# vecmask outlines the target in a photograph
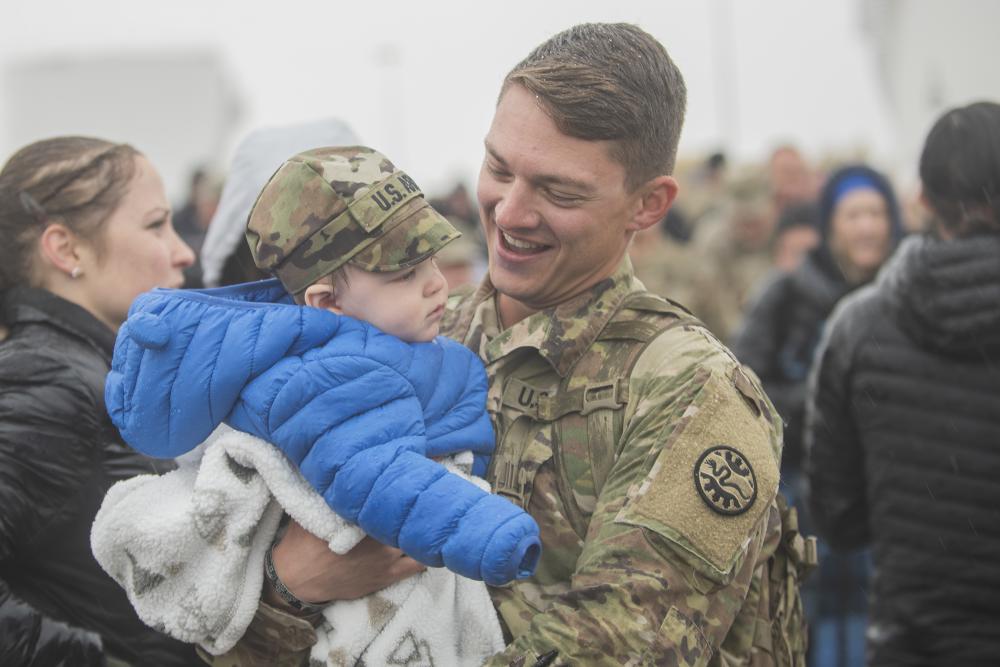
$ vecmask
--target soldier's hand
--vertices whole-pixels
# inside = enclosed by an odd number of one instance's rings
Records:
[[[367,536],[347,554],[339,555],[330,550],[326,542],[308,532],[295,521],[290,521],[287,530],[272,552],[274,566],[278,577],[294,596],[305,602],[317,602],[356,599],[375,592],[426,569],[423,565],[405,555],[398,549],[384,545]]]

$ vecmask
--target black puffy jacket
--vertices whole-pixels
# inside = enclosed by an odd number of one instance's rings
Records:
[[[740,361],[754,370],[763,384],[765,391],[785,423],[782,468],[796,470],[801,468],[802,448],[801,442],[804,413],[806,380],[824,322],[838,301],[850,288],[840,272],[834,268],[824,252],[817,250],[809,254],[798,268],[788,273],[777,273],[764,285],[748,309],[742,328],[735,337],[732,349]]]
[[[191,648],[145,627],[137,617],[124,592],[98,565],[90,550],[90,527],[106,492],[113,483],[139,474],[165,471],[171,465],[147,459],[123,444],[105,412],[103,397],[104,380],[109,368],[115,334],[83,309],[44,290],[17,288],[8,290],[0,302],[0,323],[8,332],[0,347],[0,665],[88,666],[105,664],[107,655],[135,665],[166,666],[199,664]]]
[[[876,283],[847,298],[835,311],[817,354],[807,412],[806,444],[813,519],[821,534],[836,546],[872,545],[875,568],[871,594],[868,660],[874,665],[1000,665],[1000,235],[986,235],[953,241],[913,238],[903,243]]]

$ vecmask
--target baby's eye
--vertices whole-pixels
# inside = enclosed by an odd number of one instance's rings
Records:
[[[416,273],[416,269],[411,269],[397,278],[396,277],[396,281],[400,282],[404,282],[409,281],[415,278]]]

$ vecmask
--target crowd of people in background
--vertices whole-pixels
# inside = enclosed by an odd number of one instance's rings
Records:
[[[812,162],[791,144],[777,147],[758,165],[734,165],[720,152],[678,168],[682,194],[659,225],[636,234],[629,251],[636,275],[649,290],[684,306],[756,374],[785,424],[780,491],[798,509],[801,533],[819,535],[819,568],[803,589],[810,630],[810,666],[842,667],[869,664],[907,664],[918,655],[951,655],[952,664],[980,665],[984,655],[1000,656],[1000,509],[1000,389],[1000,106],[985,102],[951,110],[934,124],[920,160],[921,206],[903,205],[889,178],[873,164]],[[334,119],[285,128],[255,130],[242,141],[224,179],[203,168],[192,172],[186,200],[170,207],[153,165],[131,146],[70,137],[32,144],[9,159],[0,174],[0,502],[0,645],[36,641],[35,665],[56,645],[74,645],[81,661],[104,648],[134,664],[198,664],[191,649],[141,626],[122,591],[93,562],[85,529],[111,484],[130,475],[170,469],[127,448],[107,419],[102,391],[116,332],[136,295],[155,286],[219,286],[263,278],[242,239],[247,212],[275,167],[292,154],[316,146],[357,144],[353,131]],[[474,194],[458,183],[430,201],[464,236],[436,257],[452,289],[480,281],[487,258]],[[58,450],[60,463],[40,476],[29,464],[39,449]]]
[[[815,167],[790,145],[777,148],[766,163],[727,177],[718,153],[693,170],[690,188],[651,238],[638,237],[631,250],[638,276],[652,289],[686,305],[756,373],[785,423],[781,473],[783,494],[798,507],[802,532],[819,535],[819,568],[803,589],[810,624],[810,666],[841,667],[865,663],[866,630],[870,664],[901,664],[932,642],[899,620],[909,614],[931,613],[935,599],[963,590],[971,575],[957,574],[955,559],[976,571],[977,556],[997,547],[997,533],[979,532],[985,516],[977,519],[970,478],[997,470],[995,422],[971,406],[951,414],[945,404],[978,385],[977,363],[985,363],[984,376],[995,378],[996,254],[991,254],[999,225],[996,209],[1000,106],[985,103],[951,111],[933,129],[919,167],[924,200],[903,207],[888,177],[865,163]],[[814,366],[832,314],[845,297],[873,283],[884,268],[878,286],[865,291],[866,311],[857,304],[838,318],[839,328],[828,333],[821,366]],[[932,571],[950,584],[933,594],[916,581],[916,572]],[[948,528],[948,504],[968,512],[966,525]],[[968,605],[1000,620],[996,606],[971,595]],[[982,404],[984,410],[997,408],[995,388]],[[908,241],[891,267],[894,253],[906,237]],[[913,382],[919,389],[900,391],[903,382]],[[981,581],[996,579],[997,568],[992,569]],[[848,379],[851,372],[865,372],[864,379]],[[961,377],[946,381],[945,376],[960,369]],[[866,359],[856,360],[857,349],[867,350]],[[875,570],[869,545],[878,550]],[[902,347],[907,357],[890,356]],[[981,638],[985,628],[969,630]],[[934,559],[938,565],[913,564]],[[685,232],[674,231],[680,219]]]

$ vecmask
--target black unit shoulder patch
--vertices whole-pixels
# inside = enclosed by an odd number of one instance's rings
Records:
[[[749,461],[735,448],[725,445],[716,445],[701,454],[694,466],[694,483],[701,497],[711,510],[724,515],[739,515],[752,508],[757,496],[757,480]]]

